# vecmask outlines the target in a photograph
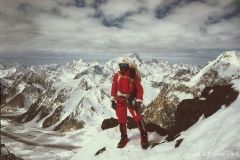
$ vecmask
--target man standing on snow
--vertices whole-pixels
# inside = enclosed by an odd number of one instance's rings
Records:
[[[118,144],[118,148],[122,148],[126,145],[129,140],[127,134],[127,129],[126,125],[127,119],[127,108],[128,108],[130,112],[140,131],[141,137],[141,142],[140,142],[143,149],[147,149],[148,147],[148,138],[147,131],[145,125],[141,116],[140,109],[143,98],[143,88],[140,82],[140,77],[136,74],[135,73],[133,77],[132,70],[130,73],[130,69],[129,64],[126,59],[122,59],[120,63],[119,64],[120,71],[117,72],[113,77],[112,83],[111,94],[112,108],[115,109],[117,118],[118,118],[119,127],[121,134],[121,139],[119,143]],[[136,102],[133,105],[132,102]]]

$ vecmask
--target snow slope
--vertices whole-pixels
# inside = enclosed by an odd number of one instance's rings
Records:
[[[110,159],[118,160],[128,159],[141,160],[146,159],[157,160],[161,159],[168,160],[180,160],[178,159],[190,160],[194,159],[199,160],[211,159],[215,160],[225,160],[229,159],[234,160],[240,159],[240,129],[239,125],[240,121],[240,96],[228,107],[224,106],[213,115],[205,119],[201,117],[198,122],[186,131],[182,132],[180,136],[176,140],[158,145],[153,148],[150,147],[146,150],[142,150],[140,146],[140,137],[138,129],[128,130],[128,135],[130,140],[126,147],[122,149],[117,149],[117,144],[120,138],[120,134],[118,127],[100,132],[96,137],[82,148],[71,158],[72,160],[87,159],[95,160]],[[165,137],[161,137],[154,132],[149,134],[149,139],[150,145],[157,142],[159,143],[163,141]],[[240,91],[240,80],[234,80],[234,89]],[[175,148],[176,141],[180,139],[184,139],[179,147]],[[97,151],[103,148],[104,146],[106,150],[95,157]]]

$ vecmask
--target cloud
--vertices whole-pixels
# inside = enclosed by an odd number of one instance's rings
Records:
[[[130,1],[126,0],[58,0],[40,1],[20,0],[2,0],[0,13],[1,19],[0,24],[1,28],[0,33],[1,44],[0,54],[19,54],[29,52],[33,53],[38,52],[75,53],[92,53],[105,52],[109,53],[130,52],[149,53],[172,52],[180,52],[190,50],[215,49],[239,49],[240,39],[240,18],[240,3],[236,0],[198,0],[159,0],[161,1],[134,0]]]

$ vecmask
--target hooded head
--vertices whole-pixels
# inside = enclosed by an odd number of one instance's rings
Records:
[[[128,59],[123,58],[119,63],[119,67],[122,74],[125,74],[129,68],[129,64],[127,60]]]

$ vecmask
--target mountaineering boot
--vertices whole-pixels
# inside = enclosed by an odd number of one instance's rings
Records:
[[[122,134],[121,138],[120,142],[119,142],[117,147],[120,148],[121,148],[125,147],[127,143],[129,140],[127,134],[123,135]]]
[[[137,125],[141,135],[141,140],[140,143],[143,150],[144,148],[144,150],[148,148],[148,134],[146,130],[145,123],[144,125],[141,121],[136,123],[138,124]]]
[[[127,135],[126,124],[127,123],[120,123],[119,127],[121,134],[121,139],[119,143],[118,144],[118,148],[122,148],[126,146],[126,145],[129,140]]]

